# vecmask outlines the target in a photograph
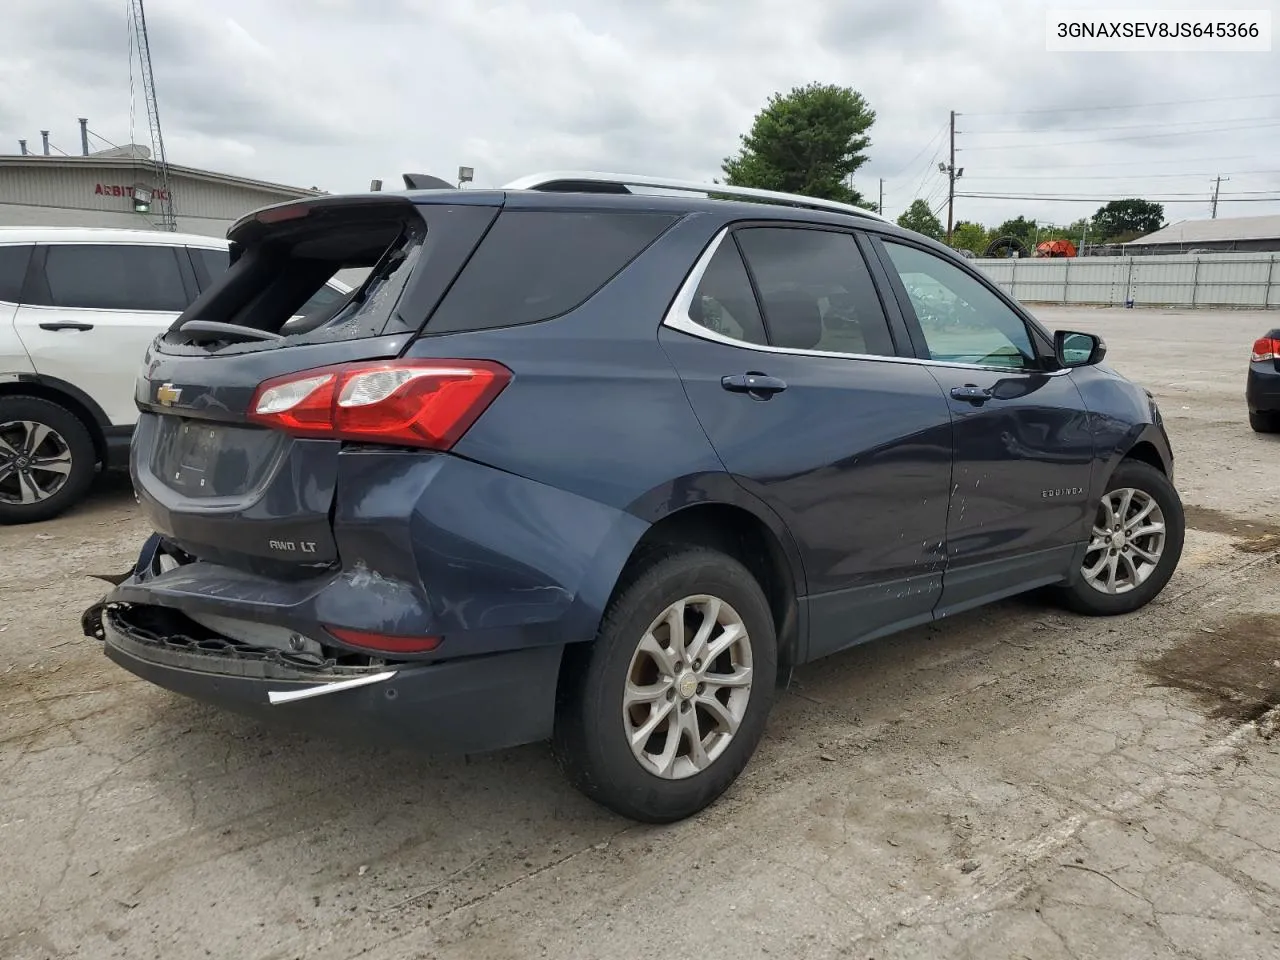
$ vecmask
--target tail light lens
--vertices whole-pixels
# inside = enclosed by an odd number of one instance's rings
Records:
[[[476,360],[400,360],[351,363],[307,370],[263,382],[253,394],[248,420],[298,436],[343,439],[448,450],[460,439],[511,380],[511,372],[499,363]]]
[[[1264,338],[1257,339],[1252,348],[1251,361],[1256,362],[1274,360],[1280,356],[1280,339]]]

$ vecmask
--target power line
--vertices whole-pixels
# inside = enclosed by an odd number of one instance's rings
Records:
[[[923,199],[925,203],[930,206],[941,197],[945,198],[944,194],[947,188],[947,181],[940,181]]]
[[[1077,196],[1070,197],[1042,195],[1008,195],[983,193],[985,194],[959,194],[955,196],[969,199],[1034,201],[1041,202],[1098,202],[1105,203],[1117,199],[1113,196],[1097,196],[1093,197]],[[1280,202],[1280,193],[1265,197],[1242,197],[1220,199],[1220,202],[1248,203],[1259,202]],[[1164,198],[1163,197],[1147,198],[1153,201],[1167,204],[1174,203],[1189,203],[1204,204],[1208,202],[1208,197],[1202,194],[1196,199]]]
[[[1223,198],[1249,196],[1271,196],[1280,194],[1280,187],[1263,190],[1222,191],[1220,194]],[[1207,191],[1201,190],[1197,191],[1189,191],[1169,192],[1153,195],[1149,199],[1158,200],[1163,198],[1194,197],[1205,198]],[[1091,199],[1093,195],[1070,193],[1040,193],[1029,195],[1040,198],[1058,198],[1071,199],[1076,198]],[[1227,178],[1223,177],[1221,181],[1225,182]]]
[[[1280,187],[1263,190],[1222,191],[1220,195],[1224,198],[1255,195],[1274,195],[1280,192]],[[1206,197],[1206,191],[1181,191],[1177,192],[1166,192],[1148,198],[1156,200],[1169,197]],[[1035,196],[1047,198],[1058,197],[1069,199],[1082,196],[1078,194],[1036,194]],[[1228,178],[1224,176],[1221,178],[1224,183]]]
[[[1268,121],[1250,123],[1245,126],[1231,126],[1192,131],[1180,131],[1119,137],[1111,137],[1044,143],[995,145],[963,148],[965,152],[1000,150],[1017,150],[1047,148],[1073,145],[1155,139],[1208,134],[1280,126],[1280,119]]]
[[[1229,123],[1254,124],[1258,122],[1258,118],[1219,118],[1191,121],[1172,121],[1168,122],[1132,125],[1118,125],[1095,127],[1055,127],[1044,129],[1023,128],[1003,130],[966,130],[964,135],[1010,135],[1056,133],[1087,132],[1114,130],[1168,129],[1172,126],[1199,126]],[[1273,117],[1265,119],[1277,119]]]
[[[1196,173],[1123,175],[1064,175],[1049,174],[1012,176],[988,176],[966,177],[968,181],[989,180],[1007,181],[1014,180],[1051,180],[1055,181],[1096,180],[1114,181],[1123,180],[1180,179],[1197,179],[1210,175],[1204,171]],[[1256,171],[1229,171],[1230,176],[1263,175],[1280,175],[1280,170],[1260,170]]]
[[[1194,163],[1219,163],[1229,160],[1257,160],[1256,155],[1239,155],[1235,156],[1188,158],[1182,158],[1162,160],[1107,161],[1099,162],[1063,163],[1054,162],[1050,165],[1043,163],[1021,166],[985,168],[998,171],[1009,170],[1043,170],[1047,168],[1062,169],[1087,167],[1096,169],[1105,167],[1134,166],[1150,167],[1156,165]]]
[[[965,113],[964,116],[974,117],[985,116],[1006,116],[1082,112],[1093,112],[1103,110],[1124,110],[1168,106],[1176,106],[1205,103],[1235,102],[1239,101],[1280,98],[1280,94],[1258,94],[1227,97],[1206,98],[1176,101],[1153,102],[1141,104],[1114,104],[1083,107],[1038,109],[1017,111],[1003,111],[979,113]]]
[[[913,200],[919,198],[920,194],[929,178],[932,174],[936,172],[936,164],[941,153],[941,144],[934,154],[919,181],[912,195]]]
[[[947,130],[947,125],[945,122],[934,135],[918,153],[909,161],[900,168],[898,172],[886,178],[892,180],[899,177],[909,169],[913,169],[916,162]]]
[[[940,142],[924,168],[914,191],[913,192],[913,199],[918,197],[930,175],[934,171],[944,145]]]

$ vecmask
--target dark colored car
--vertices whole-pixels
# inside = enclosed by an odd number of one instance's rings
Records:
[[[1280,432],[1280,328],[1272,330],[1253,344],[1249,371],[1246,380],[1246,400],[1248,408],[1250,425],[1254,431],[1262,433]]]
[[[963,259],[941,245],[840,204],[750,193],[771,202],[642,195],[602,175],[539,183],[540,190],[432,191],[329,197],[264,209],[233,227],[233,265],[151,347],[136,389],[141,414],[131,454],[136,492],[155,530],[128,577],[84,615],[84,629],[125,669],[174,691],[282,722],[447,751],[473,752],[547,739],[574,784],[615,811],[650,822],[683,818],[714,800],[745,767],[793,665],[1015,594],[1048,586],[1083,614],[1124,614],[1149,602],[1167,583],[1183,548],[1183,518],[1168,440],[1152,396],[1102,364],[1104,344],[1089,333],[1049,333]],[[334,309],[281,336],[294,309],[340,268],[371,267],[367,281]]]

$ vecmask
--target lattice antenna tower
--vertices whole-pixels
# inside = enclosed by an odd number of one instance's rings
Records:
[[[165,150],[151,60],[143,0],[130,0],[131,26],[136,36],[140,65],[140,70],[151,138],[152,160],[158,182],[156,193],[153,199],[158,222],[162,229],[175,232],[177,227],[169,167]]]

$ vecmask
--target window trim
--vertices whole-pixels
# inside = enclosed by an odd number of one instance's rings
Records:
[[[165,309],[130,308],[87,306],[62,306],[51,303],[31,302],[37,291],[42,299],[53,301],[46,271],[48,251],[55,247],[81,246],[130,247],[149,249],[157,248],[167,250],[173,258],[188,307],[193,300],[191,286],[195,276],[189,278],[183,268],[184,246],[159,242],[155,243],[120,243],[96,241],[75,241],[57,242],[37,241],[32,255],[23,291],[24,302],[20,305],[25,309],[84,312],[115,315],[144,314],[162,316],[180,315],[186,307],[177,310]]]
[[[771,344],[773,337],[773,333],[763,297],[753,268],[742,246],[738,229],[732,229],[728,238],[732,244],[744,271],[761,323],[761,329],[765,338],[765,345]]]
[[[990,371],[1006,375],[1019,374],[1042,376],[1057,376],[1069,373],[1072,368],[1057,370],[1011,369],[1007,367],[972,364],[950,361],[942,361],[916,356],[841,353],[752,343],[725,336],[693,322],[690,314],[693,298],[712,259],[721,245],[738,224],[728,224],[718,230],[696,262],[678,291],[662,321],[662,326],[705,340],[747,350],[774,354],[899,363],[955,369],[968,369]],[[1026,317],[1019,311],[1014,312],[1026,323]],[[877,278],[872,270],[873,281]]]

